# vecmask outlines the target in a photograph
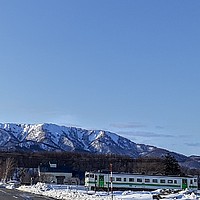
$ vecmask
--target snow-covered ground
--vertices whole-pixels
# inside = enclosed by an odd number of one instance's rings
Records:
[[[36,185],[28,186],[21,186],[16,189],[28,192],[29,192],[55,198],[55,199],[70,200],[124,200],[134,200],[138,199],[149,200],[157,198],[168,199],[168,200],[179,199],[185,200],[194,199],[200,199],[200,191],[190,191],[186,190],[177,192],[170,192],[158,190],[152,192],[148,192],[142,191],[144,192],[123,191],[117,191],[113,193],[113,195],[107,192],[99,192],[89,191],[83,186],[76,186],[56,185],[52,185],[41,183],[37,183]]]
[[[15,184],[6,184],[0,183],[1,188],[2,187],[6,187],[8,189],[17,189],[23,191],[37,194],[50,197],[57,199],[68,200],[135,200],[139,199],[143,200],[162,199],[172,200],[177,199],[183,200],[198,199],[200,200],[200,191],[191,191],[187,190],[181,191],[169,191],[157,190],[152,192],[148,192],[142,191],[144,192],[122,191],[114,191],[112,196],[111,193],[105,192],[100,192],[88,191],[84,186],[80,186],[58,185],[52,185],[41,183],[37,183],[36,185],[15,187]]]

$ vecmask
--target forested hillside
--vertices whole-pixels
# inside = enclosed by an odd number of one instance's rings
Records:
[[[28,153],[20,152],[10,152],[12,153],[4,152],[0,152],[0,161],[1,177],[4,172],[5,165],[8,158],[12,158],[13,163],[15,167],[22,168],[36,168],[42,164],[55,163],[59,166],[65,166],[71,170],[76,173],[83,173],[86,171],[109,171],[110,164],[112,163],[113,171],[118,172],[138,173],[149,174],[161,174],[172,175],[195,174],[199,174],[199,170],[191,170],[184,168],[180,168],[180,167],[174,157],[168,154],[162,158],[142,158],[134,159],[130,157],[126,156],[122,156],[110,154],[109,155],[97,154],[84,153],[56,152]]]

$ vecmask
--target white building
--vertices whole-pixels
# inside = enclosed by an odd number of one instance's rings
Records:
[[[77,178],[73,178],[72,176],[72,173],[70,169],[65,166],[57,166],[57,164],[55,163],[50,163],[50,161],[48,165],[41,165],[38,167],[39,177],[39,181],[42,182],[46,183],[63,184],[79,184],[80,182],[81,181]]]

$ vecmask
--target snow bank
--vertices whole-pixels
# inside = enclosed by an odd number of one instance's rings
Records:
[[[57,199],[68,200],[112,200],[110,199],[117,200],[135,200],[139,199],[146,200],[151,200],[156,198],[158,199],[159,198],[171,200],[178,199],[186,200],[193,199],[198,199],[200,200],[200,194],[195,193],[191,191],[186,190],[182,191],[175,191],[171,193],[170,194],[162,191],[163,190],[158,190],[151,192],[139,192],[127,191],[123,192],[119,191],[113,192],[113,196],[109,193],[105,192],[100,192],[88,191],[85,187],[81,186],[59,185],[53,185],[41,183],[37,183],[36,185],[30,186],[21,186],[17,189],[24,191],[33,193],[50,197]]]

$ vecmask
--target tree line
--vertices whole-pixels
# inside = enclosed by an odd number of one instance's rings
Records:
[[[163,158],[152,158],[146,157],[134,159],[130,157],[126,156],[117,155],[111,154],[96,154],[80,152],[34,152],[36,153],[28,152],[0,152],[0,178],[5,180],[11,177],[16,169],[21,169],[36,168],[40,165],[44,165],[49,163],[49,162],[58,164],[56,166],[66,166],[79,175],[84,173],[86,171],[109,171],[110,164],[112,164],[112,170],[115,172],[138,173],[152,175],[176,175],[181,176],[190,174],[195,175],[200,175],[200,170],[192,170],[180,167],[180,166],[174,157],[167,153]]]

